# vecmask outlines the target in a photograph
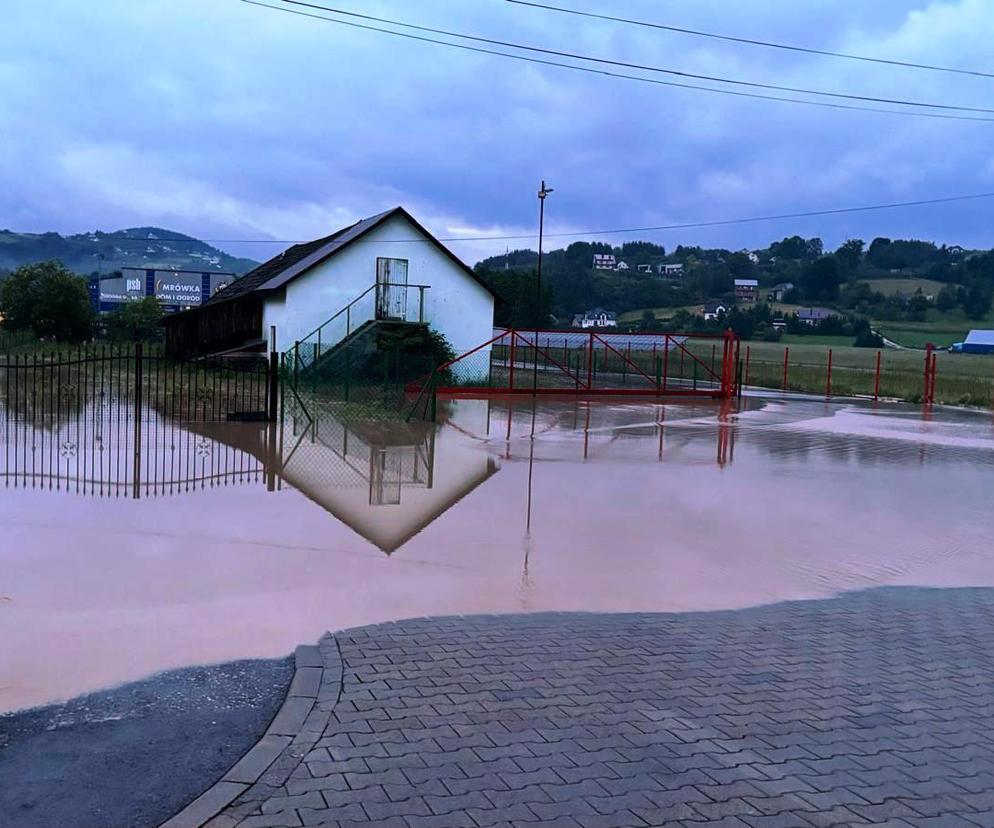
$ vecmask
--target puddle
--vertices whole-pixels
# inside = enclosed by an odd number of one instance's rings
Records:
[[[878,585],[994,586],[994,520],[989,487],[994,465],[994,428],[989,414],[935,411],[927,421],[912,407],[748,398],[738,413],[707,404],[542,402],[534,412],[529,401],[456,401],[441,425],[397,424],[288,416],[281,426],[248,423],[181,427],[147,411],[139,432],[105,405],[41,427],[0,413],[0,711],[36,705],[176,667],[284,654],[330,629],[422,615],[556,610],[669,611],[735,608],[788,599],[816,598]]]

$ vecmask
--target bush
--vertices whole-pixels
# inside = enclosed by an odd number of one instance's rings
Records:
[[[155,342],[163,339],[164,331],[161,325],[163,311],[156,297],[145,297],[127,302],[108,314],[105,318],[108,339],[120,342]]]

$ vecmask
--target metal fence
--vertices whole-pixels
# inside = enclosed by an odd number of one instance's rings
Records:
[[[114,400],[116,405],[130,404],[135,420],[140,421],[146,407],[163,416],[182,422],[214,422],[236,420],[272,420],[276,417],[278,400],[278,374],[275,357],[257,356],[187,362],[178,362],[167,357],[162,349],[146,347],[139,343],[132,346],[98,346],[28,355],[5,355],[0,361],[0,402],[11,415],[42,422],[56,422],[77,415],[86,405]]]
[[[721,335],[652,333],[624,335],[591,332],[516,330],[502,330],[491,340],[445,364],[410,385],[409,390],[421,394],[506,394],[527,393],[605,395],[653,395],[728,398],[738,391],[739,340],[729,332]]]

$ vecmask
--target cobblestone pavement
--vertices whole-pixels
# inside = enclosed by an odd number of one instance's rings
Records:
[[[756,826],[890,825],[895,826],[994,826],[994,590],[884,589],[824,601],[790,603],[743,611],[700,614],[598,615],[566,614],[427,619],[348,630],[322,640],[321,656],[343,680],[327,681],[300,735],[258,782],[210,823],[211,827],[394,825],[407,828],[493,826]]]

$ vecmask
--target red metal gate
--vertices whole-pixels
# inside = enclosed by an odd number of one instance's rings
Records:
[[[731,330],[721,334],[623,333],[509,329],[498,332],[492,339],[443,365],[407,387],[410,392],[422,393],[429,389],[441,394],[471,396],[487,394],[659,395],[727,399],[737,394],[739,386],[739,340]]]

